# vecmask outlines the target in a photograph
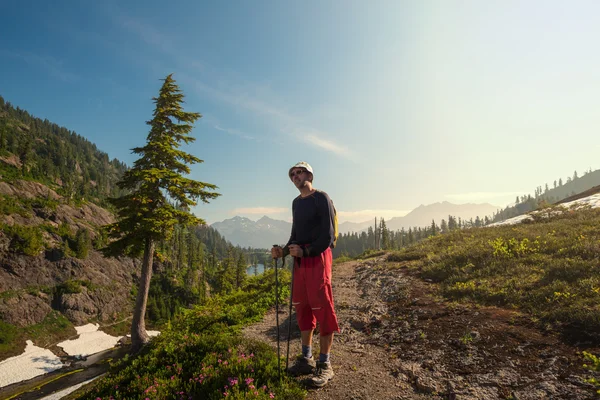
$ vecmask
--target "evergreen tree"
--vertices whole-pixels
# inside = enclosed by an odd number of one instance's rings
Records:
[[[86,259],[88,255],[91,244],[91,238],[88,229],[84,228],[81,228],[77,231],[75,240],[76,244],[76,257],[80,259]]]
[[[457,229],[457,225],[456,218],[450,215],[448,217],[448,229],[451,231]]]
[[[440,228],[442,233],[447,233],[448,229],[448,226],[444,218],[443,220],[442,218]]]
[[[236,288],[240,288],[245,282],[247,274],[246,272],[247,264],[243,252],[240,252],[238,256],[236,272]]]
[[[165,78],[158,97],[153,99],[156,105],[152,120],[146,123],[151,127],[145,147],[136,147],[132,151],[140,156],[131,169],[126,172],[118,183],[119,188],[130,192],[118,198],[112,198],[111,202],[117,209],[117,222],[107,226],[110,236],[113,240],[105,249],[106,255],[118,255],[125,254],[139,256],[143,250],[142,270],[131,328],[132,351],[137,352],[149,339],[145,327],[145,314],[156,243],[162,239],[170,240],[176,225],[204,224],[205,222],[188,211],[190,207],[195,205],[198,198],[205,203],[221,194],[207,191],[217,189],[215,185],[189,179],[183,176],[191,173],[188,164],[203,162],[200,159],[179,149],[182,143],[187,144],[195,140],[190,134],[194,122],[202,116],[198,113],[185,112],[182,107],[184,97],[172,77],[170,74]],[[168,199],[174,200],[179,207],[174,207]]]
[[[386,249],[386,250],[390,248],[390,236],[389,231],[386,226],[384,218],[380,218],[380,227],[379,227],[381,234],[381,244],[380,248]]]

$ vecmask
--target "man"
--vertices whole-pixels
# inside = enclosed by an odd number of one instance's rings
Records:
[[[288,171],[289,177],[301,194],[293,200],[292,207],[293,221],[290,239],[285,247],[272,247],[271,252],[273,258],[281,258],[289,254],[295,258],[294,267],[293,297],[292,303],[295,307],[298,324],[301,331],[302,354],[288,370],[291,375],[303,375],[313,372],[312,383],[317,387],[322,387],[335,376],[330,361],[330,351],[333,344],[333,332],[340,332],[334,308],[331,281],[332,255],[330,247],[334,241],[333,210],[329,196],[324,192],[315,190],[312,186],[313,176],[313,169],[307,162],[299,162]],[[318,362],[314,361],[312,354],[312,336],[318,320],[320,335],[320,353]]]

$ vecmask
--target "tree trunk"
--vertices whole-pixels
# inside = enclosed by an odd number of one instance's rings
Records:
[[[131,328],[132,353],[138,352],[144,344],[148,343],[149,337],[145,328],[145,315],[148,295],[152,274],[152,270],[154,246],[154,242],[150,238],[146,238],[142,267],[142,271],[139,284],[137,296]]]

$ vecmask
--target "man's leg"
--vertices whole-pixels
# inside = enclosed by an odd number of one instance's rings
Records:
[[[313,330],[310,330],[306,331],[301,331],[301,339],[302,345],[311,346],[312,342],[313,332]]]
[[[320,336],[320,353],[323,354],[330,354],[330,352],[333,342],[333,333],[330,334],[325,336]]]
[[[330,249],[328,249],[319,257],[314,257],[318,268],[314,268],[315,272],[315,281],[319,283],[311,288],[310,292],[314,293],[314,298],[318,299],[312,307],[313,313],[315,313],[320,325],[320,353],[315,373],[312,379],[313,386],[322,387],[335,376],[330,361],[330,353],[333,342],[334,332],[339,332],[339,327],[334,308],[333,296],[331,284],[331,270],[332,258]]]
[[[295,271],[294,284],[294,290],[292,303],[295,309],[297,321],[301,332],[302,354],[288,370],[288,373],[295,376],[309,374],[313,372],[316,363],[312,356],[312,340],[313,332],[316,326],[316,319],[312,312],[311,308],[308,302],[305,282],[304,269],[298,267]]]
[[[301,331],[302,355],[306,358],[311,358],[312,356],[312,344],[313,330],[307,330],[305,331]]]

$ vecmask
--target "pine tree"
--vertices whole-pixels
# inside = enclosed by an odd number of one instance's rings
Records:
[[[75,240],[76,244],[76,257],[80,259],[86,259],[88,255],[91,245],[91,241],[90,234],[88,230],[89,229],[81,228],[77,231]]]
[[[247,265],[246,264],[246,260],[244,255],[243,252],[240,252],[238,258],[237,262],[236,275],[236,288],[240,288],[244,283],[246,279],[247,274],[246,269]]]
[[[182,107],[184,96],[169,74],[165,79],[158,96],[153,99],[156,105],[152,120],[146,123],[151,127],[145,147],[136,147],[132,151],[140,156],[131,169],[127,170],[117,185],[128,192],[119,198],[111,198],[110,202],[117,208],[117,222],[107,226],[109,235],[113,240],[104,250],[105,254],[114,256],[123,255],[139,256],[143,251],[143,258],[141,275],[131,328],[132,351],[137,352],[149,339],[145,327],[145,314],[156,243],[161,240],[170,240],[176,225],[204,224],[205,222],[188,211],[199,199],[206,203],[221,194],[207,191],[217,189],[215,185],[189,179],[182,175],[191,173],[188,164],[204,162],[198,158],[179,149],[182,143],[187,144],[195,140],[190,134],[194,122],[202,116],[198,113],[185,112]],[[174,206],[169,200],[174,201],[179,207]]]
[[[435,236],[437,233],[437,227],[435,223],[435,220],[432,219],[431,230],[430,235]]]
[[[442,233],[446,233],[448,230],[448,226],[445,219],[442,219],[441,222],[440,229]]]
[[[381,240],[379,248],[388,249],[390,248],[390,239],[389,230],[388,230],[383,217],[381,217],[380,220],[380,228],[379,226],[381,236]]]

